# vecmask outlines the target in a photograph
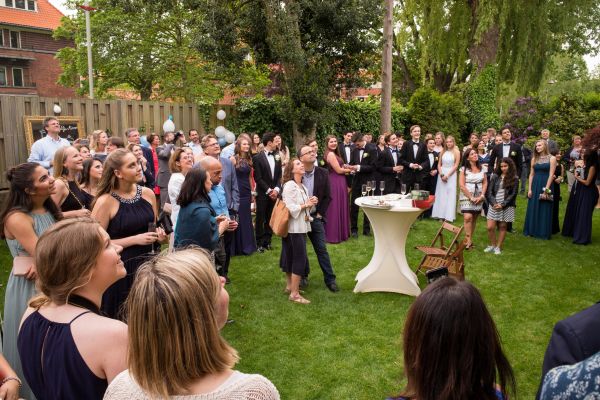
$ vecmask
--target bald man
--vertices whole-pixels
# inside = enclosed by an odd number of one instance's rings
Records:
[[[209,173],[212,185],[211,191],[209,193],[211,205],[217,215],[224,215],[230,219],[230,213],[227,204],[227,198],[225,190],[221,184],[222,178],[222,165],[219,159],[209,156],[200,159],[199,165]],[[218,248],[215,251],[215,261],[218,266],[217,271],[222,276],[229,282],[228,271],[231,255],[231,241],[233,238],[234,232],[238,225],[237,221],[233,218],[229,220],[229,228],[220,239]]]

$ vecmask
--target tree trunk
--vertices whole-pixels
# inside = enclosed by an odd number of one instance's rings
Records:
[[[305,143],[308,138],[314,139],[316,136],[317,122],[311,122],[307,128],[303,131],[299,126],[305,125],[296,120],[292,121],[293,139],[293,144],[295,151],[298,151]]]
[[[381,107],[380,135],[391,131],[391,103],[392,81],[392,58],[393,36],[392,23],[393,25],[393,0],[386,0],[385,4],[386,6],[384,21],[384,41],[382,59],[382,84]]]

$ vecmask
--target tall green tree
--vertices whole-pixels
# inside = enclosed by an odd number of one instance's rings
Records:
[[[585,54],[593,50],[594,43],[600,43],[600,28],[597,23],[600,18],[600,4],[595,0],[566,1],[558,0],[397,0],[397,18],[399,22],[396,44],[399,54],[397,68],[404,73],[401,82],[415,87],[421,84],[430,84],[444,93],[454,84],[465,82],[473,72],[481,71],[487,65],[498,64],[498,81],[513,83],[524,93],[539,87],[547,62],[552,55],[558,52],[566,52],[572,55]],[[414,82],[414,68],[418,68],[419,82]]]
[[[197,31],[205,16],[192,10],[187,2],[176,0],[167,3],[134,1],[95,0],[90,4],[98,10],[91,13],[94,72],[98,95],[106,95],[109,89],[125,86],[137,92],[143,101],[152,97],[212,103],[222,97],[225,90],[248,89],[259,89],[268,84],[268,71],[248,62],[243,63],[234,70],[217,68],[217,64],[209,60],[193,42],[197,36]],[[74,18],[63,18],[63,23],[55,32],[56,37],[72,39],[75,43],[75,48],[65,48],[60,50],[57,56],[64,68],[58,82],[68,86],[78,86],[79,78],[87,78],[87,58],[85,46],[85,18],[80,11]],[[88,85],[81,85],[79,94],[85,94]],[[71,1],[67,4],[73,8],[77,2]]]

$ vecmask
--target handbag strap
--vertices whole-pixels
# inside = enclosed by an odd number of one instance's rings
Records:
[[[82,209],[84,209],[86,208],[84,204],[83,204],[75,193],[71,190],[68,180],[63,177],[58,178],[65,184],[69,192],[75,199],[78,202]]]

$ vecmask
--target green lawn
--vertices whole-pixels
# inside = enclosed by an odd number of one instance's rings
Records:
[[[353,294],[355,274],[368,263],[372,250],[372,237],[360,237],[342,244],[328,246],[342,292],[331,294],[322,283],[322,275],[310,246],[309,251],[312,272],[305,296],[313,302],[307,306],[290,303],[284,293],[284,276],[278,267],[280,240],[274,240],[274,250],[267,253],[233,258],[230,270],[231,283],[227,288],[231,296],[230,317],[236,321],[226,326],[222,333],[239,352],[241,357],[238,370],[263,374],[276,385],[284,399],[381,399],[398,392],[404,383],[402,376],[401,332],[408,308],[414,298],[390,293]],[[475,240],[476,248],[466,253],[466,275],[481,291],[497,324],[507,354],[516,374],[519,399],[533,399],[540,379],[540,369],[546,345],[555,322],[600,300],[597,272],[600,249],[600,212],[595,212],[593,245],[578,247],[559,235],[547,242],[523,237],[522,232],[526,202],[520,197],[517,212],[516,233],[508,235],[503,254],[499,256],[482,253],[487,241],[483,221],[480,217]],[[439,226],[438,221],[417,221],[409,235],[407,253],[410,265],[416,266],[420,256],[413,246],[429,242]],[[0,248],[0,261],[4,275],[1,280],[5,283],[11,261],[3,242]],[[567,198],[562,203],[562,217]]]

